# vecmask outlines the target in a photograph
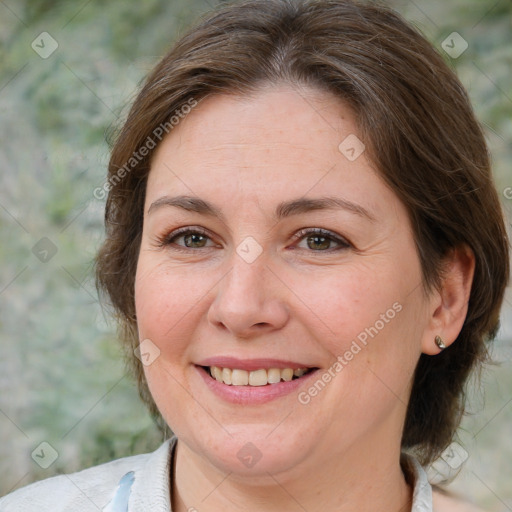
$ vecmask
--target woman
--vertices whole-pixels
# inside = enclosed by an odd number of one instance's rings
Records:
[[[423,469],[450,445],[464,409],[463,389],[471,370],[485,361],[485,343],[494,337],[508,274],[508,242],[483,136],[461,84],[430,44],[393,11],[348,0],[252,0],[223,7],[181,38],[148,77],[113,148],[105,187],[107,239],[97,258],[97,283],[114,305],[143,400],[175,435],[154,453],[122,459],[77,473],[36,483],[0,500],[1,510],[216,511],[221,510],[432,511],[432,490]]]

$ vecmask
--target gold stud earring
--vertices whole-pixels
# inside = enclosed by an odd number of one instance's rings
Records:
[[[446,349],[446,346],[443,340],[440,336],[437,335],[435,338],[435,342],[439,349],[442,350]]]

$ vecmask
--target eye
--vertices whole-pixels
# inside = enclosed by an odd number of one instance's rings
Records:
[[[308,248],[315,252],[333,252],[349,248],[351,245],[344,239],[327,230],[320,228],[307,228],[300,231],[294,235],[294,239],[299,239],[300,241],[305,240],[307,249]],[[333,242],[338,245],[338,247],[332,248],[331,246]],[[301,249],[305,248],[298,245]]]
[[[301,241],[296,247],[303,249],[310,249],[314,252],[333,252],[349,248],[351,244],[342,238],[330,231],[320,228],[309,228],[301,230],[293,235],[293,239]],[[201,228],[196,228],[184,227],[176,230],[162,237],[159,237],[157,241],[159,247],[171,246],[175,250],[200,249],[216,246],[215,245],[206,231]],[[300,244],[305,239],[306,247],[301,247]],[[338,247],[331,248],[333,242]],[[210,240],[211,244],[207,245]],[[181,239],[182,243],[178,243]]]
[[[167,246],[174,245],[176,250],[197,249],[215,246],[212,242],[208,247],[207,243],[210,238],[206,232],[200,228],[187,228],[189,227],[176,230],[158,239],[158,245],[162,247]],[[179,239],[183,240],[183,243],[177,243]]]

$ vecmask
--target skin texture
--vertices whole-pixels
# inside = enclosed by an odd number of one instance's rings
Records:
[[[213,96],[202,101],[162,142],[153,158],[147,187],[143,233],[137,271],[135,293],[140,340],[149,339],[161,352],[145,370],[151,392],[170,428],[178,437],[173,510],[262,510],[355,511],[379,509],[393,511],[410,510],[411,493],[399,466],[400,440],[414,369],[421,352],[436,355],[435,334],[441,335],[448,346],[456,337],[465,318],[473,269],[472,255],[467,251],[456,251],[447,262],[447,276],[442,289],[427,296],[421,284],[421,270],[407,212],[392,190],[386,186],[364,153],[351,162],[337,147],[349,134],[358,134],[353,111],[337,99],[319,91],[282,85],[264,87],[251,97]],[[307,405],[299,403],[297,394],[312,384],[262,405],[230,404],[209,390],[195,365],[203,359],[216,356],[293,360],[326,372],[364,329],[374,325],[396,303],[402,307]],[[344,209],[315,210],[276,220],[273,215],[278,204],[289,199],[339,197],[365,208],[374,220]],[[222,212],[223,219],[170,206],[148,208],[162,196],[192,195],[212,203]],[[208,236],[192,242],[184,235],[163,246],[159,241],[180,227],[203,228]],[[235,251],[248,236],[255,239],[263,252],[250,264]],[[293,238],[302,228],[322,228],[347,241],[348,245],[319,240],[308,234]],[[262,457],[252,468],[242,464],[236,453],[250,441]]]

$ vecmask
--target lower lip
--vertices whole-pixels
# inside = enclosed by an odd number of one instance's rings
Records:
[[[283,396],[291,394],[301,386],[309,381],[311,377],[315,375],[318,370],[314,370],[300,378],[286,382],[282,381],[274,384],[268,384],[264,386],[237,386],[224,384],[211,377],[207,371],[201,367],[197,366],[195,367],[210,390],[215,394],[224,400],[231,403],[241,405],[256,405],[266,403]]]

